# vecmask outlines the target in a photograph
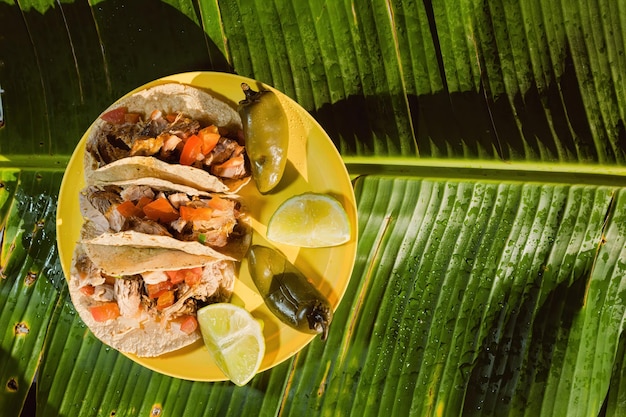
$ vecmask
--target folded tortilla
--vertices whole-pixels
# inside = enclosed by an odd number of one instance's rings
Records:
[[[240,142],[241,120],[237,111],[226,103],[214,97],[206,91],[188,85],[176,83],[166,83],[137,92],[121,99],[104,111],[91,127],[87,138],[84,159],[85,180],[87,184],[105,184],[143,177],[158,177],[172,182],[189,186],[200,190],[218,192],[236,192],[250,180],[249,169],[242,167],[236,175],[223,176],[214,172],[215,166],[198,163],[191,166],[179,164],[176,157],[181,150],[168,151],[168,158],[160,151],[131,152],[136,141],[147,139],[154,140],[160,133],[175,134],[184,139],[189,132],[181,131],[189,128],[189,124],[166,121],[165,115],[176,114],[194,123],[195,128],[215,125],[223,132],[220,140],[238,149],[239,160],[245,160],[241,156],[242,148],[235,143]],[[121,123],[113,123],[101,118],[114,109],[126,108],[127,112],[140,116],[140,120]],[[215,163],[223,161],[227,146],[217,146],[213,153],[220,151],[220,156]],[[152,116],[155,111],[162,115],[153,120]],[[158,145],[160,150],[166,149]]]
[[[183,331],[181,325],[188,316],[195,316],[197,309],[206,304],[229,301],[234,286],[235,272],[234,262],[226,260],[187,254],[180,251],[155,248],[151,253],[159,263],[151,265],[143,248],[123,247],[123,253],[118,252],[121,248],[108,251],[79,244],[74,252],[69,283],[69,290],[72,301],[80,317],[98,339],[117,350],[143,357],[158,356],[188,346],[201,338],[200,330],[196,329],[190,333]],[[157,308],[157,299],[148,297],[148,277],[154,281],[154,271],[171,271],[193,267],[202,268],[202,279],[191,286],[183,282],[173,287],[177,301],[164,309]],[[116,302],[120,315],[106,320],[98,319],[90,309]],[[102,267],[115,265],[111,271],[117,272],[114,276],[107,274]],[[137,263],[123,262],[136,259]]]
[[[107,185],[90,185],[81,190],[79,198],[81,212],[85,220],[80,238],[83,243],[104,244],[109,247],[120,246],[128,246],[148,248],[166,248],[179,250],[191,254],[231,260],[242,260],[251,242],[251,228],[241,202],[232,195],[217,195],[172,183],[158,178],[141,178]],[[182,216],[171,220],[147,218],[139,209],[137,215],[126,216],[117,209],[122,205],[131,203],[138,206],[141,199],[154,200],[161,198],[167,200],[173,210],[182,212],[182,207],[196,209],[201,207],[212,213],[210,218],[193,220],[184,220]],[[214,199],[223,203],[224,208],[213,209],[209,207]]]

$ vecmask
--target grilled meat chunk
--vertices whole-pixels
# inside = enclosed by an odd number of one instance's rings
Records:
[[[128,218],[123,230],[132,230],[137,232],[142,233],[153,235],[168,236],[172,236],[166,227],[162,225],[155,221],[148,219],[143,219],[136,217]]]
[[[121,188],[113,186],[107,186],[105,187],[92,187],[87,191],[86,196],[89,203],[99,212],[106,215],[113,206],[121,203],[122,199],[119,193]]]

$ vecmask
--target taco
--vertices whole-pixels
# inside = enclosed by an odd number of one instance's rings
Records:
[[[234,260],[241,260],[249,246],[251,238],[251,230],[240,201],[232,196],[213,194],[174,184],[155,178],[142,178],[136,180],[104,185],[90,185],[81,190],[79,198],[81,211],[85,220],[82,239],[94,243],[103,242],[111,245],[173,248],[197,255],[214,256],[226,256]]]
[[[81,318],[96,337],[106,344],[120,351],[143,357],[157,356],[187,346],[200,339],[201,335],[197,325],[196,312],[203,305],[230,300],[234,285],[235,266],[233,261],[187,254],[181,251],[159,248],[146,252],[145,248],[123,247],[123,256],[117,257],[116,251],[104,245],[78,244],[74,252],[69,283],[69,290],[72,301]],[[149,252],[157,262],[150,265]],[[132,262],[138,258],[143,262]]]
[[[145,89],[124,97],[104,111],[92,125],[86,140],[84,162],[86,184],[99,184],[144,177],[156,177],[207,191],[222,192],[234,192],[250,180],[250,172],[242,137],[240,116],[235,109],[203,90],[187,85],[175,83],[167,83]]]

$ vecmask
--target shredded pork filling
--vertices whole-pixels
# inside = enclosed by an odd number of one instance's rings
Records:
[[[191,285],[184,281],[171,287],[175,297],[171,305],[161,309],[157,308],[157,300],[150,297],[147,289],[149,285],[160,282],[159,277],[167,276],[166,272],[158,271],[148,272],[131,276],[107,277],[98,270],[85,255],[76,265],[80,279],[80,287],[93,286],[92,295],[82,294],[89,299],[89,305],[96,305],[107,302],[115,301],[118,305],[122,321],[132,327],[139,327],[145,320],[156,320],[167,326],[171,320],[187,315],[195,315],[198,308],[209,303],[227,300],[232,292],[234,283],[234,262],[222,260],[211,262],[202,268],[201,277],[198,281]]]
[[[180,210],[181,206],[193,208],[209,208],[211,204],[211,197],[191,197],[184,193],[159,191],[145,185],[132,185],[123,189],[113,185],[105,186],[91,186],[85,192],[85,198],[88,202],[90,211],[99,213],[101,220],[97,223],[107,223],[110,230],[114,232],[120,232],[130,230],[146,234],[173,237],[179,240],[200,242],[206,245],[218,248],[226,246],[230,240],[239,238],[244,231],[240,223],[242,214],[237,201],[232,199],[220,198],[221,203],[219,208],[211,208],[211,217],[189,220],[178,217],[170,221],[157,221],[141,216],[134,215],[126,218],[117,208],[125,201],[136,203],[143,198],[147,198],[151,200],[162,197],[167,199],[175,210]]]
[[[186,139],[198,133],[203,127],[200,122],[187,117],[180,113],[174,118],[156,110],[146,120],[138,114],[136,122],[113,123],[109,121],[104,121],[94,140],[87,143],[87,151],[91,154],[101,167],[118,160],[132,156],[151,156],[169,163],[179,163]],[[224,178],[238,179],[250,175],[245,163],[245,148],[235,139],[225,136],[221,136],[216,146],[207,154],[195,162],[193,166],[208,171],[214,175]],[[232,163],[224,164],[232,159]]]

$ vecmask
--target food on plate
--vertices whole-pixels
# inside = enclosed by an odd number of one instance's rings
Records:
[[[69,280],[69,290],[72,301],[81,318],[97,338],[115,349],[142,357],[154,357],[184,347],[201,338],[197,320],[197,309],[212,303],[228,301],[233,291],[235,276],[235,266],[233,261],[189,254],[171,249],[155,248],[152,258],[147,257],[144,248],[123,247],[124,256],[119,258],[115,250],[110,252],[102,248],[90,249],[88,245],[78,244],[74,252]],[[108,264],[117,274],[106,273]]]
[[[139,245],[139,240],[160,242],[154,246],[177,248],[188,252],[213,256],[215,251],[236,259],[243,258],[251,240],[251,231],[240,201],[232,195],[221,195],[204,192],[155,178],[141,178],[136,180],[100,185],[90,185],[81,190],[79,197],[81,212],[86,221],[82,239],[104,241],[117,238],[121,245]]]
[[[285,200],[275,211],[268,222],[267,237],[270,241],[294,246],[314,248],[336,246],[350,241],[351,228],[347,213],[341,203],[333,197],[327,194],[309,192],[293,196]]]
[[[327,298],[282,254],[274,249],[259,245],[253,245],[250,249],[247,256],[248,264],[252,279],[270,311],[280,320],[286,324],[300,331],[309,333],[320,334],[322,340],[326,340],[333,314],[331,306]]]
[[[265,341],[263,336],[261,324],[244,308],[233,304],[225,303],[218,303],[205,306],[198,310],[197,317],[203,338],[206,346],[213,359],[225,376],[237,385],[244,386],[258,371],[265,353]]]
[[[167,83],[148,88],[126,96],[104,111],[91,127],[86,142],[84,164],[86,183],[91,184],[114,182],[142,177],[156,177],[203,190],[221,192],[236,191],[251,178],[241,135],[241,121],[237,111],[224,102],[201,89],[178,83]]]
[[[260,192],[264,194],[269,192],[277,186],[283,176],[287,160],[289,137],[288,121],[281,104],[275,93],[269,90],[254,91],[248,84],[242,82],[241,86],[246,98],[240,102],[238,110],[242,120],[246,150],[250,163],[253,178]]]
[[[173,89],[158,99],[155,87],[129,95],[105,110],[89,129],[72,157],[60,196],[67,197],[59,207],[57,225],[61,255],[76,251],[73,265],[65,256],[63,263],[76,308],[94,334],[114,348],[129,354],[132,359],[155,370],[184,378],[203,380],[223,380],[216,364],[233,383],[243,385],[262,367],[271,367],[294,354],[319,332],[325,340],[333,313],[326,298],[318,293],[329,294],[327,284],[318,291],[302,276],[286,283],[281,279],[291,274],[290,267],[274,268],[258,266],[277,273],[272,285],[278,285],[279,294],[264,286],[264,302],[282,309],[284,322],[297,310],[291,326],[308,333],[299,333],[273,317],[261,302],[245,269],[231,301],[232,282],[236,280],[251,241],[253,226],[258,233],[256,240],[264,240],[268,216],[278,203],[269,193],[290,194],[324,183],[329,191],[344,195],[343,172],[327,137],[303,109],[285,102],[280,94],[261,92],[238,109],[241,79],[214,78],[211,74],[187,74],[169,78],[200,85],[229,107],[225,118],[204,116],[208,106],[200,105],[187,86],[161,87]],[[253,178],[242,117],[263,114],[276,126],[260,127],[261,116],[249,118],[246,131],[267,134],[265,143],[279,148],[277,160],[262,153],[263,142],[248,141],[258,144],[257,167],[268,168],[253,181],[264,195],[260,197],[252,185],[240,188]],[[212,236],[204,234],[209,206],[222,201],[235,202],[235,216],[219,216],[219,220],[231,226],[233,217],[238,219],[233,229],[214,226]],[[344,275],[351,259],[336,263],[333,259],[347,255],[352,245],[331,252],[325,274],[335,274],[333,294],[340,296],[349,277]],[[264,327],[248,313],[243,332],[230,327],[220,334],[224,320],[204,322],[200,318],[239,317],[236,305],[245,305],[252,314],[268,320]],[[330,171],[336,174],[329,183],[316,172],[301,169],[322,154]],[[289,129],[307,142],[305,147],[288,149]],[[191,211],[181,207],[174,194],[194,202]],[[155,194],[147,199],[126,198],[139,190]],[[214,153],[221,145],[228,159],[219,165]],[[76,194],[80,195],[83,221],[79,239],[80,214],[76,213]],[[215,358],[215,364],[199,344],[199,332]],[[197,315],[180,313],[174,306],[195,311]],[[268,106],[270,96],[285,107]],[[288,150],[292,157],[290,168],[285,168]],[[221,84],[210,91],[209,80]],[[281,110],[275,118],[270,115],[272,108]],[[207,285],[197,287],[198,275]],[[271,129],[284,132],[273,137]],[[255,208],[247,216],[245,210],[250,206]],[[136,356],[159,356],[154,360]],[[218,291],[208,291],[220,282]],[[263,336],[267,334],[268,354]]]

